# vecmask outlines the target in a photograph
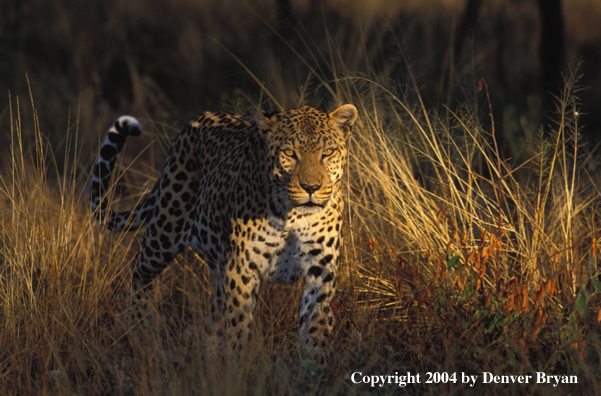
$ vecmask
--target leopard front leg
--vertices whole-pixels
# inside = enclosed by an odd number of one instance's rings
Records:
[[[306,244],[302,246],[302,254],[305,258],[304,263],[306,271],[304,278],[305,282],[301,306],[299,323],[303,349],[308,350],[315,358],[325,355],[328,338],[333,328],[334,322],[334,316],[330,304],[334,296],[336,287],[336,268],[338,257],[338,236],[332,236],[326,242],[324,238],[319,238],[326,243],[319,244]]]
[[[254,312],[257,302],[260,280],[258,272],[243,265],[244,261],[240,257],[235,257],[228,263],[223,282],[224,300],[221,304],[223,311],[223,319],[225,323],[226,335],[228,349],[237,353],[241,352],[245,346],[249,345],[252,340],[254,332]]]

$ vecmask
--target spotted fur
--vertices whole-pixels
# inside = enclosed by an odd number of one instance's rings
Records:
[[[165,268],[173,258],[187,246],[197,250],[213,272],[213,297],[209,328],[224,328],[228,347],[239,351],[252,337],[253,314],[261,281],[290,284],[304,280],[299,322],[303,345],[316,353],[323,352],[334,322],[330,304],[336,289],[336,268],[339,255],[343,200],[340,182],[347,156],[346,141],[357,116],[356,107],[345,104],[328,115],[306,106],[268,115],[258,114],[254,124],[239,116],[222,113],[205,112],[193,118],[173,142],[161,175],[154,188],[131,211],[112,213],[106,203],[111,171],[127,136],[138,136],[143,129],[134,117],[120,117],[109,132],[93,171],[92,190],[92,206],[99,221],[112,230],[133,229],[148,223],[133,275],[132,287],[135,295]]]

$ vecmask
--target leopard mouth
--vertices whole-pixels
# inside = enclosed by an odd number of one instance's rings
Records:
[[[323,205],[321,205],[311,201],[309,201],[307,202],[298,206],[303,207],[310,208],[313,207],[318,207],[323,208]]]
[[[296,196],[290,195],[289,198],[293,208],[294,207],[303,210],[307,210],[313,212],[317,209],[318,210],[325,208],[329,199],[320,199],[312,195]]]

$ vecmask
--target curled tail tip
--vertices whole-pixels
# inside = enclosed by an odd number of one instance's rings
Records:
[[[117,133],[123,136],[138,136],[142,133],[143,129],[141,125],[137,119],[131,116],[120,116],[109,131],[113,133]]]

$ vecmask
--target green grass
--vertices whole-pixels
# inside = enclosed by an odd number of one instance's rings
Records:
[[[397,384],[376,388],[352,383],[351,375],[359,370],[365,375],[421,374],[422,383],[402,388],[407,394],[599,394],[601,307],[599,269],[599,167],[592,148],[582,144],[578,71],[569,72],[555,111],[541,116],[537,97],[520,98],[509,104],[497,99],[512,91],[499,85],[480,52],[471,56],[484,72],[450,72],[448,32],[453,22],[443,18],[444,11],[460,12],[456,3],[414,3],[387,12],[406,24],[389,29],[375,10],[354,25],[329,8],[318,18],[305,17],[297,35],[282,45],[279,54],[266,38],[248,50],[244,48],[257,37],[271,37],[267,4],[259,3],[248,13],[224,13],[210,1],[211,13],[200,13],[200,5],[185,2],[178,8],[140,3],[110,8],[97,4],[96,14],[60,2],[59,19],[20,31],[25,44],[35,37],[50,48],[39,56],[52,58],[56,47],[73,45],[77,61],[67,62],[68,73],[54,62],[29,72],[30,87],[15,88],[0,116],[1,155],[0,194],[0,393],[7,394],[398,394]],[[335,305],[336,322],[329,359],[317,366],[299,353],[297,319],[301,288],[263,285],[257,309],[258,338],[239,365],[207,349],[201,334],[210,294],[210,272],[191,250],[180,255],[152,286],[160,321],[154,329],[122,328],[116,320],[124,310],[132,261],[142,235],[111,233],[93,222],[86,187],[99,142],[118,111],[138,114],[148,132],[125,149],[112,204],[125,209],[157,178],[168,142],[193,110],[229,108],[248,115],[253,107],[278,109],[304,103],[326,110],[342,103],[355,103],[360,115],[349,142],[350,158],[347,173],[348,206]],[[499,375],[535,375],[538,371],[556,375],[577,375],[579,385],[481,384],[483,371]],[[479,385],[424,383],[427,371],[479,375]],[[91,56],[87,47],[72,38],[93,30],[104,31],[107,37],[89,41],[105,49],[101,58]],[[105,86],[118,88],[109,96],[103,88],[104,70],[122,62],[126,69]],[[526,57],[517,57],[515,66],[516,82],[533,72]],[[15,49],[14,65],[28,64],[30,52]],[[525,7],[505,11],[528,20],[533,14]],[[527,38],[528,32],[507,38],[518,42]],[[170,40],[156,43],[159,30]],[[487,22],[494,8],[482,12]],[[46,37],[34,31],[47,28]],[[411,49],[420,43],[423,53]]]

